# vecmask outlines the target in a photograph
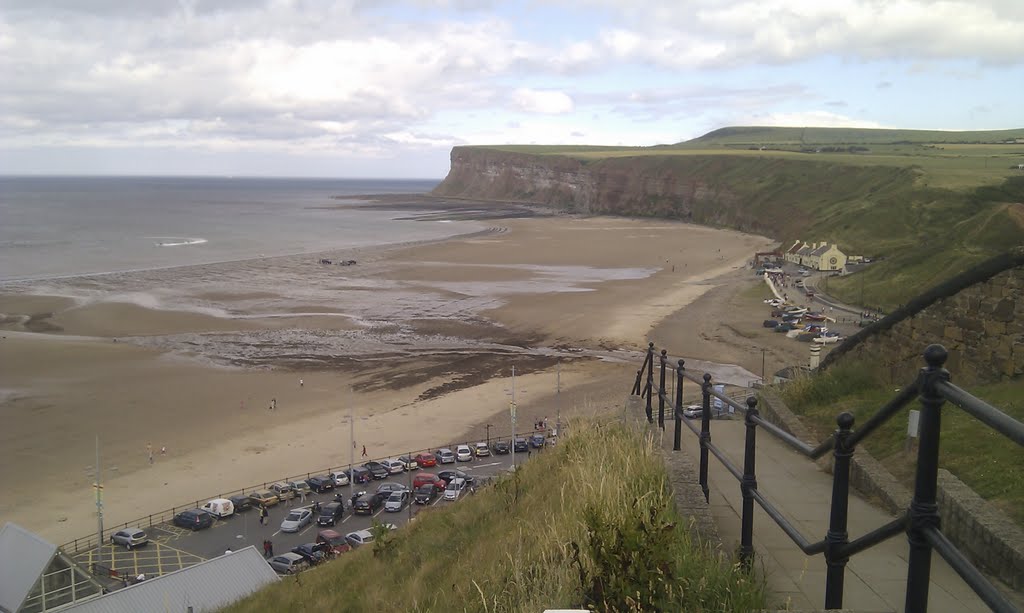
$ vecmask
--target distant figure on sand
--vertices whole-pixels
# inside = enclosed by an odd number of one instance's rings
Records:
[[[153,449],[151,443],[147,443],[147,447],[148,459],[150,464],[153,464],[154,460]]]
[[[275,410],[276,408],[276,398],[272,398],[270,406],[270,410]]]
[[[367,457],[367,450],[365,445],[363,445],[362,450],[362,457]]]
[[[304,380],[300,378],[299,381],[300,388],[304,386]]]

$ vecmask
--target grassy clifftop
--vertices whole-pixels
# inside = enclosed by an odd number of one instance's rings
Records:
[[[428,611],[535,612],[550,608],[593,608],[610,611],[749,611],[763,608],[766,601],[758,583],[743,571],[690,542],[686,519],[674,510],[662,461],[650,444],[639,435],[612,424],[575,424],[557,447],[535,455],[514,474],[453,504],[424,510],[409,525],[370,546],[366,546],[292,579],[286,579],[234,605],[227,611]]]

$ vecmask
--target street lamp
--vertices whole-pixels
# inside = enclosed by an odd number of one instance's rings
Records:
[[[489,448],[490,446],[490,434],[489,434],[491,426],[493,425],[489,423],[485,425],[487,444]]]

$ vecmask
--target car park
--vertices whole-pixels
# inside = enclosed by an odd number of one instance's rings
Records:
[[[526,439],[517,437],[514,441],[514,452],[524,452],[529,450],[528,443]]]
[[[280,528],[281,532],[298,532],[310,524],[313,520],[313,512],[309,509],[301,508],[292,510],[281,523]]]
[[[387,492],[372,493],[374,494],[365,493],[356,499],[353,504],[353,513],[361,515],[370,515],[382,507],[386,498],[390,494]]]
[[[411,456],[404,455],[397,458],[397,460],[403,463],[405,470],[409,471],[419,469],[419,465],[416,459]]]
[[[463,479],[468,483],[472,483],[475,479],[467,473],[460,470],[451,470],[439,471],[438,477],[445,482],[445,487],[454,479]]]
[[[529,443],[530,447],[537,449],[543,448],[545,444],[545,435],[537,433],[530,436]]]
[[[390,482],[380,484],[376,491],[379,493],[385,493],[389,494],[396,491],[407,491],[410,489],[405,485],[400,483]]]
[[[432,484],[442,489],[446,486],[447,482],[432,473],[426,472],[420,472],[414,476],[412,486],[414,490],[426,484]]]
[[[293,487],[291,487],[287,482],[276,482],[269,487],[270,491],[277,495],[280,501],[285,501],[296,497],[296,493]]]
[[[471,448],[467,445],[458,445],[456,449],[456,457],[457,461],[462,462],[471,461],[473,458],[473,454]]]
[[[442,464],[454,463],[456,460],[455,453],[450,449],[446,448],[442,448],[437,451],[435,455],[437,460],[437,463]]]
[[[399,512],[404,508],[409,498],[409,492],[405,490],[391,492],[384,504],[384,508],[385,512]]]
[[[286,574],[294,574],[302,571],[309,567],[309,564],[304,557],[297,553],[289,552],[271,558],[268,563],[273,569],[279,573]]]
[[[321,544],[328,546],[336,555],[350,551],[351,547],[344,536],[334,530],[321,530],[318,534],[316,541]]]
[[[327,504],[322,507],[316,520],[318,526],[334,526],[337,522],[343,518],[344,512],[344,504],[340,501],[335,501]]]
[[[307,480],[307,483],[312,491],[318,493],[322,493],[335,489],[335,481],[327,476],[317,475],[319,476],[314,476]]]
[[[175,515],[171,522],[176,526],[193,530],[194,531],[211,527],[214,522],[213,516],[199,508],[182,511]]]
[[[350,478],[347,472],[343,470],[339,469],[337,471],[333,471],[328,474],[328,477],[334,480],[336,487],[344,486],[350,484]]]
[[[121,545],[130,550],[134,548],[145,544],[149,542],[148,535],[142,530],[138,528],[125,528],[113,533],[110,537],[111,544]]]
[[[345,537],[350,546],[354,548],[373,542],[374,536],[370,530],[359,530],[348,533]]]
[[[276,505],[280,500],[276,494],[268,491],[260,491],[252,494],[249,496],[261,506],[268,507]]]
[[[420,468],[426,468],[433,467],[437,465],[437,459],[435,455],[430,453],[420,453],[415,456],[415,460],[417,464]]]
[[[403,473],[405,470],[405,463],[397,459],[387,459],[380,462],[388,469],[389,473],[393,475]]]
[[[486,457],[491,455],[490,449],[486,442],[477,442],[474,448],[474,454],[478,457]]]
[[[217,518],[224,519],[233,515],[235,511],[233,503],[229,499],[217,498],[209,501],[200,507],[203,510]]]
[[[290,550],[292,553],[296,553],[303,557],[310,566],[315,566],[321,563],[325,560],[325,554],[324,552],[325,546],[315,542],[298,545]]]
[[[427,483],[416,488],[414,495],[414,503],[423,505],[428,504],[436,498],[440,489],[435,484]]]
[[[382,480],[386,478],[391,474],[389,468],[380,462],[374,461],[369,461],[362,466],[371,472],[370,473],[373,479]]]
[[[502,440],[498,440],[493,443],[493,450],[495,454],[500,455],[508,454],[510,451],[510,445],[508,441]]]
[[[457,500],[462,491],[464,490],[467,484],[466,480],[462,478],[456,478],[449,483],[445,490],[444,496],[444,500],[449,501]]]
[[[231,496],[227,499],[232,502],[235,512],[240,512],[248,510],[260,504],[249,495],[245,494],[240,494],[238,495]]]

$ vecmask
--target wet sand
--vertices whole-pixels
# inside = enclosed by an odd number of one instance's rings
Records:
[[[316,256],[297,256],[1,287],[0,410],[5,426],[0,434],[1,520],[14,520],[58,543],[89,533],[95,526],[92,488],[95,436],[100,435],[108,525],[243,486],[349,462],[348,412],[356,414],[356,445],[378,458],[444,443],[482,439],[486,422],[508,431],[509,373],[515,364],[521,426],[543,416],[602,411],[621,406],[638,363],[613,358],[644,347],[649,338],[685,357],[732,363],[759,375],[762,357],[759,344],[768,344],[768,371],[805,359],[806,345],[751,330],[764,316],[755,279],[744,266],[752,255],[774,244],[763,237],[663,221],[558,216],[503,220],[491,232],[449,241],[361,252],[354,267],[318,265]],[[556,364],[560,365],[561,393],[556,395]],[[150,466],[147,443],[157,450]]]

